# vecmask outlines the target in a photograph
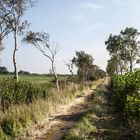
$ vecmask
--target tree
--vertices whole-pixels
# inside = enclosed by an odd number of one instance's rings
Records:
[[[73,78],[74,72],[73,73],[74,66],[72,60],[70,60],[66,63],[65,61],[65,64],[67,67]]]
[[[54,64],[56,55],[60,49],[60,48],[56,43],[52,43],[52,45],[49,38],[49,34],[44,32],[40,33],[41,32],[35,32],[29,31],[26,35],[24,39],[23,40],[23,41],[31,44],[35,46],[35,48],[39,50],[43,55],[51,61],[51,69],[52,73],[54,76],[56,84],[57,90],[60,91],[59,87],[59,83],[58,78],[56,71],[55,66]]]
[[[0,0],[0,13],[1,30],[1,34],[0,43],[2,43],[3,38],[9,34],[11,32],[13,33],[14,41],[13,61],[14,69],[14,77],[18,82],[18,71],[16,59],[16,55],[18,50],[18,37],[22,32],[29,24],[28,25],[27,21],[22,21],[22,18],[27,8],[32,5],[35,1],[31,0]]]
[[[89,75],[89,73],[90,69],[93,64],[93,60],[94,60],[92,56],[88,54],[83,51],[76,51],[76,56],[73,57],[72,61],[74,65],[78,68],[78,71],[77,72],[79,81],[83,82],[88,79]]]
[[[17,73],[25,75],[23,74],[27,75],[30,75],[30,72],[22,70],[21,70]]]
[[[5,20],[6,16],[9,16],[7,15],[11,13],[5,13],[5,12],[1,10],[2,8],[0,3],[0,52],[1,51],[4,49],[3,42],[5,38],[12,30],[10,29],[8,24],[5,24]]]
[[[68,62],[66,62],[64,61],[65,64],[69,71],[71,75],[69,79],[70,81],[74,82],[74,75],[73,68],[74,70],[74,65],[72,61],[73,60],[68,60]],[[67,79],[65,76],[65,86],[66,88]]]
[[[131,28],[126,28],[126,29],[121,31],[119,35],[110,35],[107,41],[105,41],[105,45],[107,45],[106,49],[108,50],[111,57],[111,61],[107,61],[109,62],[108,66],[111,68],[110,66],[113,65],[113,66],[118,67],[118,69],[121,74],[129,67],[129,70],[132,71],[135,64],[140,63],[140,42],[138,40],[139,34],[140,34],[137,29]],[[115,58],[116,66],[113,63],[113,62]]]
[[[118,74],[120,71],[121,75],[124,69],[124,64],[126,64],[125,60],[122,57],[123,49],[122,51],[123,45],[122,46],[123,42],[123,37],[122,39],[121,35],[113,35],[111,34],[108,39],[109,40],[105,41],[105,45],[107,45],[106,49],[108,50],[111,57],[112,58],[108,61],[107,70],[107,73],[114,74],[112,73],[117,74]],[[111,72],[108,71],[109,70],[111,70]]]
[[[107,41],[105,41],[105,45],[107,45],[106,49],[108,50],[111,57],[115,55],[118,56],[116,55],[120,55],[121,51],[122,43],[122,37],[119,35],[113,35],[111,33]]]
[[[106,76],[106,72],[100,68],[98,66],[98,69],[96,69],[95,74],[95,78],[97,79],[104,78]]]
[[[6,67],[0,67],[0,74],[8,74],[9,73]]]
[[[123,60],[124,60],[129,63],[129,69],[131,73],[135,64],[140,63],[140,41],[138,40],[140,33],[139,31],[138,33],[138,30],[134,28],[126,28],[126,29],[121,31],[120,33],[123,38],[123,46],[122,50],[123,50],[122,56]]]
[[[118,62],[117,58],[113,57],[109,60],[108,61],[106,71],[109,76],[111,76],[119,73],[119,69]]]
[[[89,79],[91,81],[96,80],[102,78],[106,76],[106,72],[102,70],[99,66],[95,65],[91,65],[89,71],[88,81]]]

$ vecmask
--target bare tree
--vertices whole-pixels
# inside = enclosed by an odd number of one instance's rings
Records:
[[[72,83],[74,80],[74,75],[73,68],[74,70],[74,65],[72,61],[73,60],[70,60],[67,62],[64,61],[64,62],[68,69],[71,74],[72,78],[71,76]],[[67,82],[65,78],[65,87]]]
[[[72,60],[70,60],[67,62],[64,61],[64,62],[72,76],[73,78],[74,72],[73,74],[74,64],[73,65]]]
[[[35,1],[31,0],[0,0],[0,16],[1,30],[0,39],[0,43],[2,43],[3,38],[9,34],[11,32],[13,33],[14,41],[13,61],[14,69],[14,77],[18,82],[18,71],[16,59],[16,55],[18,50],[18,37],[22,31],[26,28],[28,24],[27,21],[22,21],[22,18],[26,10],[29,6],[32,6]]]
[[[49,34],[44,32],[41,32],[43,33],[29,31],[26,35],[24,39],[23,40],[23,41],[31,44],[35,46],[35,48],[36,48],[46,57],[51,61],[51,71],[54,76],[56,84],[57,90],[60,91],[59,87],[59,83],[58,78],[56,71],[55,64],[54,65],[55,61],[56,55],[60,49],[60,47],[58,46],[59,45],[53,42],[52,44],[50,43]]]

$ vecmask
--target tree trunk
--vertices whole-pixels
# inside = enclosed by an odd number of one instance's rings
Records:
[[[74,82],[74,75],[72,70],[70,70],[70,72],[72,76],[72,82]]]
[[[132,72],[133,68],[133,63],[131,59],[130,61],[130,72]]]
[[[18,50],[17,46],[18,48],[17,43],[17,33],[18,32],[14,31],[14,41],[15,45],[13,54],[13,58],[14,70],[14,78],[18,83],[18,71],[16,59],[16,54]]]
[[[67,86],[67,77],[64,77],[65,85],[65,89]]]
[[[58,78],[56,73],[55,75],[56,85],[58,92],[60,91]]]
[[[59,93],[60,90],[59,85],[58,77],[55,71],[54,64],[53,60],[52,63],[52,71],[55,79],[56,85],[56,87]]]
[[[123,66],[120,66],[120,72],[122,76],[123,73]]]
[[[83,68],[82,70],[82,83],[84,83],[85,78],[85,74],[84,76],[85,72]]]
[[[130,55],[130,72],[132,72],[133,68],[133,61],[132,58],[133,60],[132,53],[133,55],[133,50],[131,50]]]

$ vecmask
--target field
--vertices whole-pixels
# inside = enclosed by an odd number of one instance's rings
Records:
[[[20,80],[28,81],[33,82],[49,82],[53,80],[55,78],[53,76],[48,74],[49,75],[45,74],[29,74],[31,75],[25,74],[20,74],[19,77],[20,75]],[[14,76],[11,74],[0,74],[0,78],[11,78]],[[70,77],[70,75],[58,75],[59,80],[63,80],[68,77]]]

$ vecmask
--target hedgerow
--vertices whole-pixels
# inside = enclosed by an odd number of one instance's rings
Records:
[[[133,120],[133,119],[137,119],[140,118],[140,70],[137,70],[133,72],[128,72],[127,74],[123,75],[116,75],[112,77],[111,82],[111,87],[113,94],[114,103],[117,110],[122,111],[127,114],[127,116]]]

